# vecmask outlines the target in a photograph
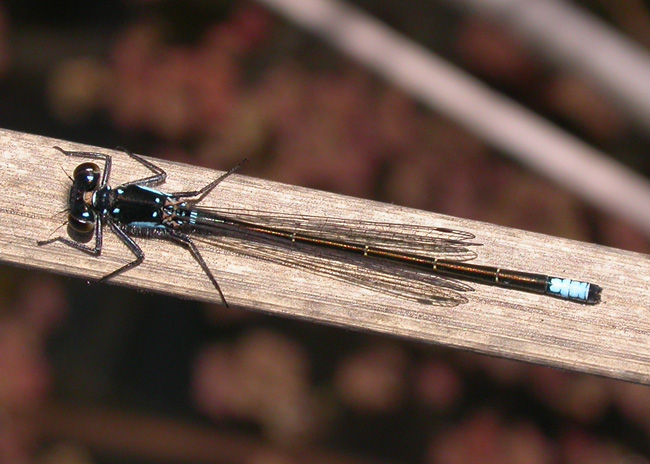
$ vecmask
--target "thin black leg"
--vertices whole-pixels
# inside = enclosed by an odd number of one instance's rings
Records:
[[[100,219],[98,218],[95,224],[95,246],[91,247],[79,242],[63,237],[57,237],[55,238],[37,242],[37,246],[44,246],[56,242],[60,242],[66,245],[91,255],[95,256],[99,256],[101,255],[103,239],[102,224]]]
[[[134,261],[130,262],[123,266],[100,278],[98,282],[105,281],[115,276],[125,272],[138,266],[143,262],[145,257],[144,253],[134,240],[130,237],[111,220],[107,218],[107,221],[112,230],[137,258]]]
[[[230,170],[213,181],[206,185],[202,188],[198,190],[194,191],[176,192],[172,194],[175,198],[192,197],[198,197],[191,200],[190,203],[193,204],[201,202],[216,186],[228,177],[237,171],[244,163],[248,161],[247,159],[244,159]]]
[[[124,186],[136,184],[141,185],[154,186],[163,183],[166,179],[166,172],[161,168],[139,156],[124,148],[119,147],[117,148],[152,171],[154,175],[123,184]],[[67,156],[72,156],[84,158],[100,159],[105,161],[105,167],[103,173],[101,182],[99,188],[105,186],[108,181],[110,175],[112,164],[112,158],[110,155],[94,152],[72,151],[64,150],[56,145],[54,148]]]
[[[71,151],[67,151],[57,146],[52,147],[67,156],[86,158],[99,159],[104,161],[105,165],[103,172],[101,181],[99,186],[100,188],[106,185],[110,175],[112,164],[112,157],[109,155],[93,152]]]
[[[123,231],[111,220],[107,221],[112,230],[136,257],[136,259],[100,278],[98,282],[104,281],[138,266],[143,262],[145,256],[144,253],[134,240]],[[64,237],[57,237],[52,239],[36,242],[40,246],[47,245],[56,242],[60,242],[66,245],[96,257],[101,255],[103,239],[103,234],[100,221],[98,220],[95,226],[95,247],[90,247],[86,245]]]
[[[199,264],[218,292],[225,306],[229,307],[224,295],[216,279],[207,265],[199,251],[189,236],[169,229],[166,234],[170,239],[186,247],[190,252],[194,258]]]
[[[136,185],[154,186],[162,184],[166,179],[167,174],[163,169],[159,167],[127,149],[122,147],[117,148],[155,173],[153,176],[151,176],[126,183],[121,186]]]

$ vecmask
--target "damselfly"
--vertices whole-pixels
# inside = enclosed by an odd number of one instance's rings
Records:
[[[475,257],[473,234],[448,228],[355,221],[298,215],[276,215],[230,210],[217,210],[199,206],[200,202],[219,184],[239,168],[242,163],[198,190],[172,193],[166,193],[153,188],[165,182],[167,172],[143,158],[127,151],[129,156],[151,170],[153,175],[112,188],[109,184],[112,159],[110,155],[91,152],[68,151],[55,147],[65,155],[104,161],[103,173],[97,164],[89,162],[80,163],[74,171],[68,199],[68,237],[59,237],[37,242],[42,245],[60,242],[94,256],[102,254],[103,228],[107,224],[136,258],[99,279],[106,280],[141,265],[146,255],[132,237],[169,240],[187,248],[226,304],[224,293],[194,242],[205,241],[235,252],[351,282],[360,286],[422,303],[446,306],[454,306],[468,301],[463,294],[474,289],[460,280],[551,296],[586,304],[597,304],[600,300],[601,288],[594,284],[540,274],[503,269],[496,267],[467,263]],[[278,247],[284,248],[289,253],[279,253]],[[86,245],[94,239],[94,246]]]

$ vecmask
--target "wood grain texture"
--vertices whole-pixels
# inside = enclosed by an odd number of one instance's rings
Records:
[[[650,256],[465,220],[236,175],[229,179],[204,201],[206,205],[274,211],[398,223],[448,227],[472,232],[483,245],[475,262],[593,282],[603,287],[602,302],[592,307],[537,295],[479,285],[468,295],[469,302],[449,309],[405,301],[331,278],[203,245],[200,251],[215,274],[231,305],[355,329],[372,331],[548,365],[650,384]],[[120,152],[4,130],[0,132],[0,258],[6,262],[92,280],[101,277],[131,259],[128,249],[107,230],[101,258],[89,256],[61,244],[39,247],[35,242],[67,232],[62,226],[70,182],[65,172],[71,173],[80,160],[67,158],[51,147],[58,145],[68,150],[98,151],[114,155],[111,185],[144,177],[148,171]],[[143,265],[114,279],[115,283],[140,289],[219,303],[219,296],[188,252],[171,243],[154,240],[137,240],[147,256]],[[169,173],[163,189],[169,192],[196,189],[220,173],[192,166],[155,161]]]

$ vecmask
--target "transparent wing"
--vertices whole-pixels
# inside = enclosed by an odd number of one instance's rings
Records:
[[[417,254],[424,257],[463,261],[474,259],[478,255],[470,248],[481,245],[471,241],[476,237],[468,232],[447,228],[405,224],[386,223],[316,216],[302,215],[278,214],[260,211],[225,209],[213,209],[200,207],[195,209],[200,213],[220,216],[249,223],[308,235],[326,239],[379,248],[400,252]]]
[[[373,259],[302,243],[297,243],[249,231],[234,230],[225,226],[221,233],[192,237],[195,241],[209,244],[237,254],[283,265],[292,268],[301,269],[317,275],[322,275],[342,281],[349,282],[364,288],[412,301],[439,306],[455,306],[467,302],[467,298],[462,293],[474,290],[471,286],[456,280],[435,275],[427,271],[377,259]]]

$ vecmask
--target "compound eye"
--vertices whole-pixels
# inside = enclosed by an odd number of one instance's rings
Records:
[[[84,204],[79,204],[70,210],[68,217],[68,224],[71,229],[80,234],[86,234],[93,231],[96,220],[95,213]]]
[[[84,191],[90,191],[96,189],[100,176],[100,169],[96,164],[88,162],[87,163],[83,163],[77,166],[73,173],[74,183],[77,189]]]

